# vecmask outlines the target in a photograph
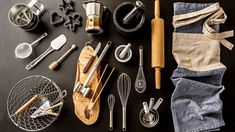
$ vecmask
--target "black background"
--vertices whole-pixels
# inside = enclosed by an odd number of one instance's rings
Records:
[[[146,7],[146,23],[143,30],[140,34],[133,37],[127,37],[120,35],[115,29],[111,18],[104,34],[97,36],[92,36],[84,32],[84,20],[82,27],[75,33],[69,31],[61,25],[56,27],[49,24],[49,15],[52,10],[61,13],[56,6],[62,2],[59,0],[45,0],[46,12],[42,15],[43,26],[39,30],[32,32],[26,32],[21,29],[17,28],[10,24],[7,15],[10,7],[17,3],[28,3],[29,0],[22,1],[14,0],[1,0],[0,3],[0,132],[16,132],[21,130],[12,123],[8,117],[6,108],[7,98],[10,91],[14,84],[23,78],[30,75],[43,75],[55,81],[61,88],[68,90],[68,95],[65,99],[65,104],[59,117],[50,127],[44,130],[44,132],[50,132],[55,131],[59,132],[72,131],[109,131],[108,122],[109,124],[109,111],[107,103],[107,98],[108,94],[113,93],[116,97],[116,102],[114,110],[114,132],[120,132],[122,127],[121,106],[116,87],[116,81],[119,74],[126,71],[131,77],[133,85],[134,83],[138,69],[138,45],[144,45],[144,69],[148,87],[144,94],[139,94],[132,88],[127,108],[127,131],[132,132],[174,132],[170,106],[170,100],[174,87],[170,79],[171,74],[177,66],[171,53],[172,37],[173,28],[171,24],[173,11],[173,2],[180,2],[177,0],[161,0],[161,17],[165,19],[165,55],[166,65],[162,72],[162,86],[161,90],[155,90],[154,85],[154,71],[151,67],[151,31],[150,22],[153,17],[154,0],[142,0]],[[103,67],[107,62],[112,66],[117,68],[117,70],[103,92],[101,98],[101,112],[98,120],[94,125],[88,126],[84,125],[75,115],[72,99],[72,93],[75,77],[76,61],[85,42],[93,39],[95,40],[93,47],[95,47],[99,41],[102,42],[102,47],[104,47],[107,41],[111,40],[113,44],[108,53],[102,62]],[[221,60],[228,68],[224,77],[223,82],[226,88],[221,97],[224,103],[223,113],[226,126],[221,129],[222,132],[235,132],[235,114],[234,110],[235,94],[235,68],[235,50],[230,51],[222,46]],[[142,101],[149,101],[150,97],[160,98],[161,97],[165,100],[159,109],[160,121],[156,127],[150,129],[143,127],[140,123],[138,118],[142,105]],[[62,33],[66,35],[68,39],[67,43],[59,52],[55,52],[50,55],[31,71],[26,71],[25,66],[31,61],[47,49],[53,39]],[[14,48],[21,42],[31,42],[46,31],[50,35],[40,43],[35,49],[34,55],[30,58],[26,60],[19,60],[14,57]],[[124,64],[118,63],[114,57],[114,51],[117,46],[121,44],[126,44],[130,41],[133,45],[132,49],[134,54],[132,60],[128,63]],[[234,6],[235,2],[231,0],[220,0],[219,2],[229,17],[225,25],[222,25],[222,30],[235,29],[235,10]],[[70,56],[62,65],[59,71],[56,72],[49,70],[48,65],[64,53],[73,43],[79,47],[77,51]],[[102,3],[108,7],[113,12],[116,6],[126,0],[102,0]],[[76,11],[80,13],[85,21],[85,13],[80,0],[74,0]],[[217,2],[214,0],[186,0],[183,2]],[[230,42],[234,42],[234,38],[230,38]]]

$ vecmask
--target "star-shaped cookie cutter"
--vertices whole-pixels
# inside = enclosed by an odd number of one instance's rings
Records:
[[[69,15],[67,16],[67,20],[64,24],[65,27],[74,32],[76,31],[77,27],[77,26],[81,26],[82,22],[81,24],[82,18],[78,13],[74,13],[73,15]]]
[[[67,15],[70,11],[74,11],[74,4],[72,0],[62,0],[62,4],[58,5],[58,7],[63,13]]]

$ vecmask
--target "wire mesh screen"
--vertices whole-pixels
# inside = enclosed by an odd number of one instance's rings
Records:
[[[60,89],[54,82],[47,78],[42,76],[36,75],[32,76],[30,76],[23,79],[16,84],[15,85],[12,89],[9,95],[7,103],[7,108],[8,114],[13,123],[18,127],[24,130],[29,131],[38,131],[43,129],[49,126],[52,122],[56,120],[58,116],[48,115],[42,116],[35,118],[33,118],[29,117],[47,101],[49,101],[51,105],[52,105],[59,102],[63,102],[62,93]],[[20,113],[16,115],[15,112],[21,107],[35,95],[39,96],[24,110]],[[59,106],[61,107],[53,108],[53,112],[59,114],[62,107],[63,106]]]

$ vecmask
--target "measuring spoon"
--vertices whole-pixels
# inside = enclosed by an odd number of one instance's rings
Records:
[[[157,110],[163,101],[162,97],[161,99],[160,97],[157,102],[155,104],[152,109],[156,111],[157,111]]]
[[[42,54],[34,60],[31,62],[26,66],[26,70],[29,70],[36,66],[39,62],[40,62],[48,55],[52,52],[58,50],[66,43],[67,39],[65,35],[63,34],[61,34],[61,35],[57,37],[57,38],[52,41],[50,47]]]
[[[150,98],[149,105],[149,110],[152,110],[153,107],[155,102],[155,98]]]
[[[49,34],[45,33],[40,36],[40,37],[30,44],[26,43],[22,43],[18,45],[15,49],[15,57],[18,58],[24,59],[28,57],[32,54],[33,49],[33,45],[37,43],[43,39]]]

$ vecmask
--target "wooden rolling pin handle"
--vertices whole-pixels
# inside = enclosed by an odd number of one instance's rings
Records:
[[[155,0],[155,18],[160,18],[160,4],[159,0]]]
[[[161,68],[155,68],[155,83],[156,89],[160,89],[161,83]]]
[[[21,113],[27,108],[37,99],[38,95],[33,96],[28,102],[27,102],[15,112],[15,115],[17,115]]]

